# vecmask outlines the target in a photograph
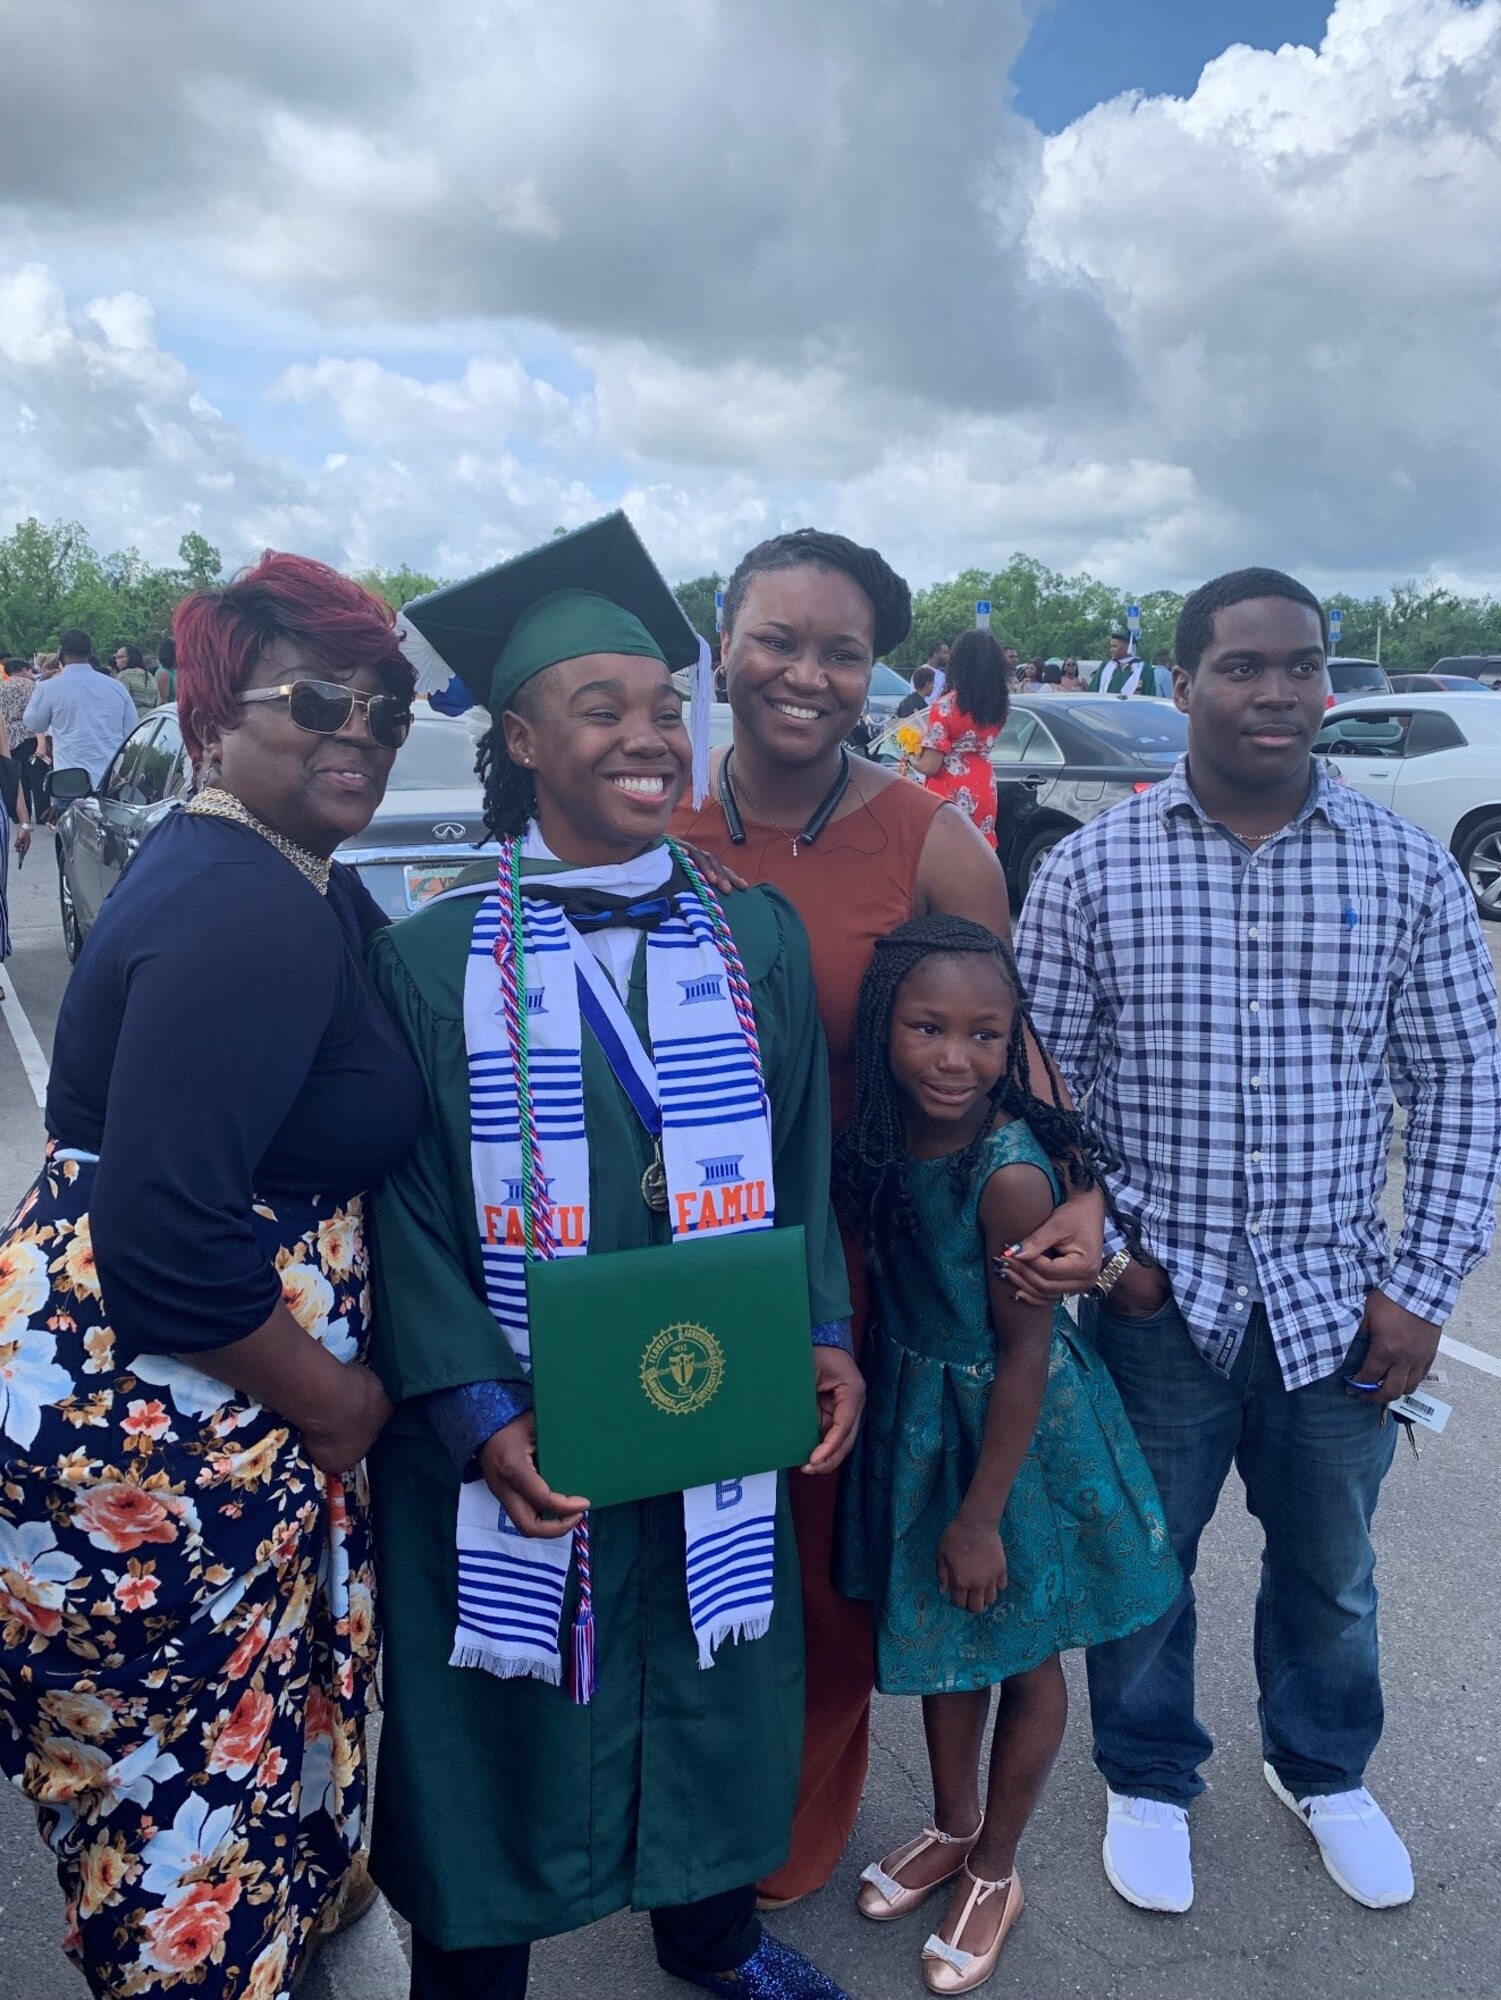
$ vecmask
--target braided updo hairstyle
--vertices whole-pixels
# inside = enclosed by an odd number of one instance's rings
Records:
[[[847,574],[867,596],[874,610],[874,654],[881,658],[906,638],[911,625],[911,600],[908,586],[876,550],[858,544],[844,536],[805,527],[767,540],[752,548],[737,566],[725,591],[724,617],[726,628],[733,628],[752,579],[757,575],[811,565]]]
[[[861,987],[857,1018],[857,1101],[853,1121],[835,1143],[834,1192],[841,1213],[870,1246],[916,1228],[906,1173],[907,1160],[899,1091],[890,1069],[888,1049],[892,1012],[900,986],[928,957],[978,955],[993,960],[1013,992],[1015,1007],[1002,1072],[991,1092],[991,1110],[975,1139],[949,1163],[956,1190],[966,1190],[982,1145],[999,1112],[1024,1121],[1069,1183],[1081,1188],[1102,1184],[1101,1169],[1109,1162],[1097,1140],[1063,1103],[1056,1075],[1048,1065],[1046,1098],[1035,1092],[1025,1033],[1031,1025],[1021,981],[1011,950],[985,926],[949,914],[910,918],[878,943]]]

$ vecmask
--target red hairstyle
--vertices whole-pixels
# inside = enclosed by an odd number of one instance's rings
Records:
[[[390,691],[411,697],[416,676],[400,650],[392,609],[345,575],[314,559],[270,551],[223,587],[194,593],[176,605],[172,631],[177,649],[177,707],[182,735],[195,766],[203,759],[205,736],[235,728],[241,717],[239,698],[267,645],[286,638],[341,674],[362,668],[377,668]]]

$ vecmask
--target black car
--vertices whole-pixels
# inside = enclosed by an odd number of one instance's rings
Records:
[[[1187,717],[1163,698],[1088,694],[1073,695],[1014,695],[1005,727],[991,751],[997,782],[997,847],[1015,906],[1019,906],[1046,856],[1061,840],[1112,806],[1146,790],[1168,774],[1187,750]]]
[[[340,849],[339,858],[354,867],[391,920],[399,919],[442,890],[481,855],[495,852],[483,825],[474,733],[467,722],[419,711],[393,767],[384,798],[369,826]],[[51,790],[61,810],[57,831],[60,912],[67,956],[75,960],[104,899],[153,827],[188,797],[192,775],[173,706],[149,713],[126,739],[94,792],[83,770],[57,773]]]

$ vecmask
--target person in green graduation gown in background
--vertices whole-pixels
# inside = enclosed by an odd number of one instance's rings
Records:
[[[474,1190],[487,1124],[482,1094],[471,1112],[471,1059],[484,1070],[483,1025],[464,1005],[473,938],[479,979],[495,975],[494,1014],[506,1005],[489,931],[509,906],[489,861],[376,945],[373,973],[426,1078],[429,1114],[414,1151],[386,1183],[375,1216],[379,1330],[371,1359],[397,1408],[371,1464],[385,1625],[384,1716],[371,1871],[413,1930],[412,2000],[514,2000],[525,1992],[530,1944],[630,1906],[651,1912],[659,1963],[694,1986],[745,2000],[842,2000],[837,1985],[758,1925],[753,1885],[786,1858],[798,1774],[804,1690],[799,1590],[785,1476],[764,1480],[769,1613],[708,1657],[684,1587],[694,1536],[690,1494],[590,1510],[581,1542],[586,1497],[552,1493],[537,1470],[530,1386],[483,1243]],[[529,968],[535,931],[564,917],[649,1045],[651,989],[643,938],[694,879],[663,833],[689,777],[689,740],[670,670],[694,659],[699,642],[622,514],[410,606],[406,614],[493,715],[481,752],[486,821],[519,885]],[[804,1228],[822,1440],[800,1476],[829,1476],[851,1446],[865,1393],[849,1347],[847,1278],[829,1201],[830,1131],[825,1054],[801,920],[774,890],[728,893],[720,907],[748,986],[765,1089],[776,1225]],[[672,1216],[649,1204],[654,1143],[585,1015],[580,1055],[590,1255],[668,1243]],[[527,1577],[519,1606],[464,1605],[455,1545],[462,1486],[465,1508],[488,1510],[530,1567],[500,1555],[501,1575]],[[587,1546],[595,1664],[592,1696],[574,1700],[553,1631],[560,1589],[564,1654]],[[550,1202],[569,1154],[551,1140],[542,1101],[538,1161]],[[497,1637],[509,1616],[522,1634],[512,1651]],[[512,1115],[510,1141],[524,1147],[526,1120]]]

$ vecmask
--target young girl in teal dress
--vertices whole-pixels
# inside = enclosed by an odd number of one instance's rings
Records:
[[[1026,1008],[1011,954],[988,929],[955,917],[909,920],[878,946],[859,1001],[857,1111],[836,1155],[841,1198],[865,1232],[876,1308],[865,1351],[868,1409],[843,1500],[839,1588],[877,1606],[878,1685],[884,1693],[922,1695],[935,1803],[930,1827],[864,1871],[858,1905],[874,1921],[901,1918],[957,1876],[947,1913],[921,1954],[925,1982],[936,1994],[968,1993],[988,1978],[1024,1900],[1013,1857],[1061,1743],[1068,1703],[1059,1655],[1147,1626],[1168,1608],[1181,1586],[1155,1486],[1107,1373],[1063,1308],[1027,1305],[1006,1275],[1006,1251],[1040,1225],[1063,1195],[1055,1159],[1076,1182],[1093,1178],[1084,1131],[1055,1097],[1034,1094],[1023,1039]],[[1000,1692],[983,1811],[979,1764],[993,1688]]]

